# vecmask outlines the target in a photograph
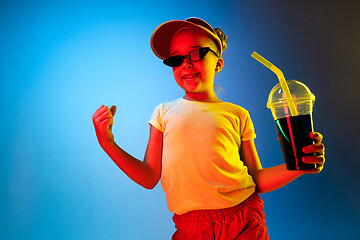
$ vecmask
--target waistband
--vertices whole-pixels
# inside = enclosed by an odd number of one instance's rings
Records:
[[[248,205],[257,199],[262,201],[258,193],[254,192],[246,199],[242,202],[235,206],[227,208],[220,209],[198,210],[191,211],[187,213],[180,215],[174,214],[173,218],[175,222],[177,220],[184,221],[192,221],[197,222],[202,221],[206,221],[210,219],[216,219],[221,218],[227,216],[232,213],[243,209]]]

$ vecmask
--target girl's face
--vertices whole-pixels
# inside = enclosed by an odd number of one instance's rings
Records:
[[[204,58],[197,62],[193,62],[186,58],[181,65],[177,67],[173,67],[173,74],[178,85],[185,90],[185,98],[197,100],[211,100],[216,98],[214,90],[214,80],[215,72],[220,71],[223,65],[223,61],[222,58],[218,58],[213,52],[209,52]],[[187,29],[180,32],[171,40],[170,49],[171,56],[178,55],[185,55],[194,50],[203,47],[210,47],[213,51],[217,52],[216,46],[213,40],[205,34],[196,30]]]

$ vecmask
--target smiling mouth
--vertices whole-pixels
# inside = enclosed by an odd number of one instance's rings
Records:
[[[182,78],[186,80],[190,80],[197,76],[198,74],[199,76],[199,73],[196,73],[192,74],[187,74],[182,77]]]

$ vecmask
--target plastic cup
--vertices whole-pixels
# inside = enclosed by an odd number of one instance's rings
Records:
[[[304,154],[301,149],[305,146],[313,144],[313,141],[308,134],[313,131],[313,121],[312,114],[315,97],[306,85],[296,80],[286,80],[287,84],[291,94],[293,102],[295,105],[298,115],[293,116],[289,108],[289,105],[282,89],[279,83],[274,86],[271,91],[268,98],[267,107],[271,110],[275,123],[286,166],[288,170],[302,170],[315,168],[315,164],[302,163],[302,157],[312,155],[314,154]]]

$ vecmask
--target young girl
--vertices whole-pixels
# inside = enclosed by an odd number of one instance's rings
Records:
[[[315,169],[303,171],[288,171],[284,164],[270,168],[262,168],[254,143],[255,134],[253,125],[247,110],[234,104],[221,101],[216,95],[214,89],[214,75],[223,68],[224,62],[221,56],[226,47],[227,36],[219,29],[214,29],[206,22],[197,18],[190,18],[184,21],[169,21],[159,26],[154,32],[151,38],[151,47],[156,56],[163,60],[166,65],[172,67],[175,80],[185,93],[183,97],[160,105],[155,110],[150,120],[150,137],[143,162],[134,158],[119,147],[115,142],[111,131],[116,107],[101,106],[92,117],[99,144],[121,170],[137,183],[148,189],[154,188],[160,179],[167,198],[168,209],[174,213],[173,219],[177,230],[171,239],[268,239],[267,231],[262,201],[258,194],[275,190],[285,185],[305,173],[317,173],[321,171],[325,160],[321,134],[314,132],[309,135],[316,143],[303,148],[304,153],[315,153],[315,156],[304,157],[302,161],[317,164]]]

